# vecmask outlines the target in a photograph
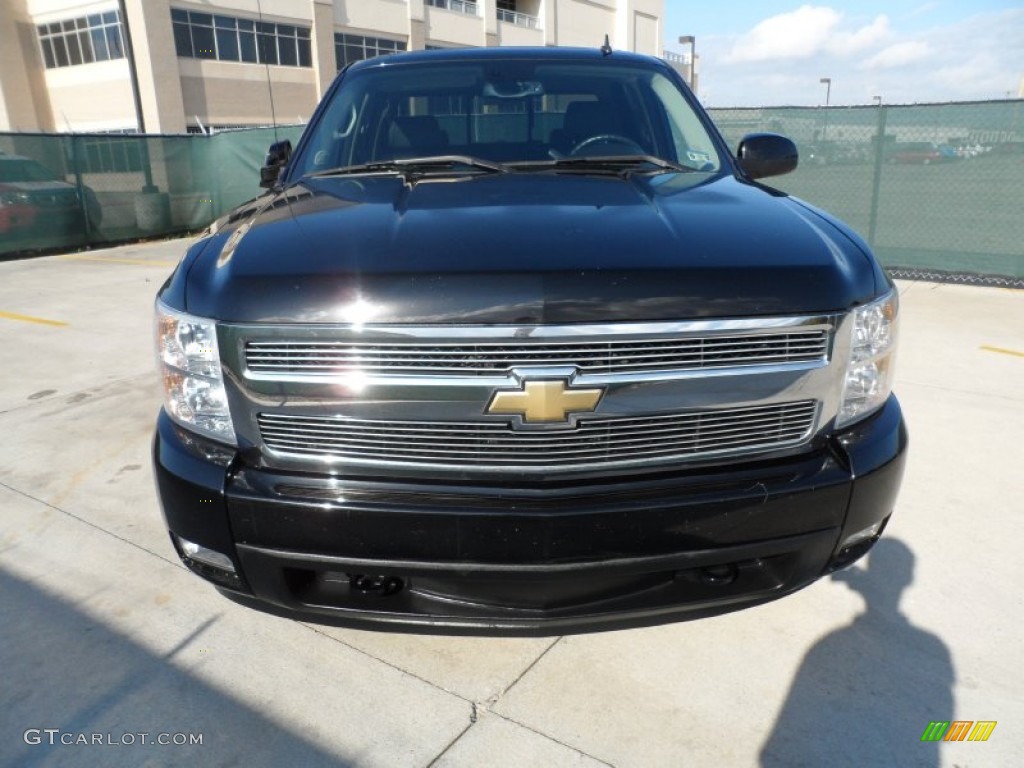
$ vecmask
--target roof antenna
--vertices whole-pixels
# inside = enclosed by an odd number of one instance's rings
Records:
[[[613,52],[612,48],[610,44],[609,35],[606,33],[604,42],[600,49],[601,53],[605,56],[609,55]]]
[[[278,130],[271,78],[271,74],[269,68],[269,60],[264,60],[271,116],[274,134],[274,142],[277,143],[279,141]],[[262,8],[260,0],[257,0],[256,5],[257,5],[258,17],[261,23],[263,22]]]

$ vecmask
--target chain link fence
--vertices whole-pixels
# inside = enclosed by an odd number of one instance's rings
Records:
[[[897,275],[934,279],[960,275],[964,282],[986,282],[1024,287],[1024,100],[1009,100],[992,102],[834,108],[713,109],[710,114],[734,150],[744,134],[760,131],[780,132],[796,141],[801,154],[798,171],[766,182],[834,214],[854,227],[872,246],[882,263]]]
[[[145,136],[129,134],[0,134],[0,256],[40,250],[67,249],[195,231],[259,193],[259,170],[270,142],[275,141],[275,128],[225,131],[211,135]],[[276,136],[297,141],[303,126],[277,127]]]
[[[882,262],[896,274],[934,277],[954,276],[1024,287],[1024,99],[989,102],[929,105],[805,108],[712,109],[711,115],[734,149],[744,134],[761,131],[781,132],[797,141],[801,164],[795,173],[767,182],[827,210],[849,223],[870,242]],[[276,131],[266,128],[181,136],[0,134],[0,255],[42,249],[71,248],[193,231],[259,193],[259,167]],[[297,141],[302,126],[278,127],[277,136]]]

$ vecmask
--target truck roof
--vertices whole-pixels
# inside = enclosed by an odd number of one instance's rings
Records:
[[[592,48],[569,47],[486,47],[482,48],[458,48],[405,52],[376,57],[355,62],[348,68],[352,71],[398,64],[414,63],[423,61],[506,60],[602,60],[666,66],[661,60],[651,56],[625,51],[614,51],[606,56],[599,47]]]

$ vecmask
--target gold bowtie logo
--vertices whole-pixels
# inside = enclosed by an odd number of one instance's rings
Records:
[[[507,390],[495,392],[485,412],[493,414],[510,414],[521,415],[525,423],[548,423],[567,422],[569,413],[590,412],[594,411],[603,394],[602,389],[569,389],[565,381],[556,380],[552,381],[526,381],[521,390]]]

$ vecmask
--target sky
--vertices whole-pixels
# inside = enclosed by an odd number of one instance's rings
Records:
[[[677,43],[679,36],[692,35],[696,38],[699,98],[709,107],[798,105],[815,106],[825,103],[827,86],[819,80],[831,78],[831,105],[873,104],[879,95],[884,103],[899,104],[1017,98],[1024,76],[1024,0],[833,0],[804,4],[782,0],[664,0],[666,49],[689,54],[689,46]]]

